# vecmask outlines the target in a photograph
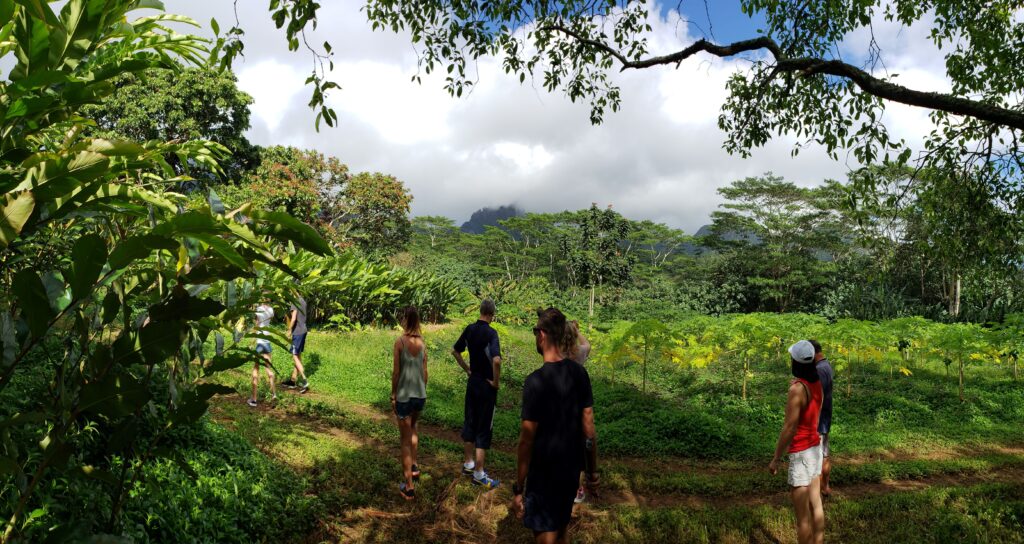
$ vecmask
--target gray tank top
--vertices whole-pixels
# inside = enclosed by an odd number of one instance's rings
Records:
[[[423,369],[425,346],[414,356],[410,354],[403,338],[399,356],[399,379],[396,397],[396,402],[407,402],[411,398],[417,398],[426,399],[426,386],[424,380]]]

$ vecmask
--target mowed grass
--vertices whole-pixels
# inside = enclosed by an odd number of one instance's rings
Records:
[[[295,541],[408,542],[530,542],[529,535],[508,511],[508,485],[486,494],[458,475],[464,375],[448,354],[462,326],[429,327],[430,381],[421,442],[421,466],[424,471],[415,504],[398,498],[398,432],[389,416],[390,346],[398,332],[375,330],[352,333],[311,332],[305,359],[312,387],[309,395],[282,394],[279,403],[252,410],[240,402],[248,393],[248,371],[230,372],[226,379],[240,390],[239,398],[219,401],[215,418],[309,481],[308,493],[323,503],[319,530]],[[690,372],[661,366],[650,373],[647,394],[640,393],[637,369],[617,369],[614,376],[598,363],[590,367],[594,388],[605,497],[580,509],[572,526],[575,542],[790,542],[796,540],[784,477],[764,472],[777,435],[788,377],[782,365],[766,363],[756,369],[747,402],[739,398],[739,385],[727,367]],[[956,398],[955,383],[939,369],[919,368],[912,378],[890,379],[885,369],[861,370],[850,397],[838,390],[833,440],[836,465],[832,478],[839,495],[826,503],[829,542],[1024,542],[1024,449],[1020,386],[997,371],[976,368],[969,378],[966,404]],[[513,473],[522,381],[540,364],[529,329],[503,328],[504,375],[495,422],[496,443],[488,458],[490,472],[507,483]],[[275,348],[274,363],[280,373],[290,371],[290,355]]]

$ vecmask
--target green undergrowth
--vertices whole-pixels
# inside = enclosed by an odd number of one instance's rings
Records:
[[[662,366],[651,369],[648,394],[642,393],[636,385],[639,368],[617,369],[614,374],[600,364],[590,364],[601,452],[614,455],[757,462],[772,453],[781,423],[785,392],[790,377],[787,365],[764,363],[756,366],[747,401],[739,397],[740,388],[729,368],[690,370]],[[965,403],[956,398],[955,383],[940,368],[920,367],[913,377],[890,377],[888,372],[860,368],[849,397],[841,374],[837,376],[833,438],[834,448],[839,455],[926,451],[937,448],[982,448],[997,444],[1024,444],[1024,387],[1003,377],[976,372],[968,382]],[[352,333],[312,332],[308,339],[305,360],[313,391],[325,397],[389,412],[390,348],[397,331],[373,330]],[[427,330],[430,381],[424,421],[451,430],[461,429],[465,379],[449,351],[461,330],[462,323]],[[528,374],[540,365],[529,329],[499,326],[505,359],[494,427],[495,443],[510,449],[518,438],[521,385]],[[279,372],[291,372],[290,354],[275,348],[274,363]],[[247,387],[248,375],[241,371],[232,378],[240,388]]]
[[[833,500],[826,504],[826,534],[828,542],[871,543],[1009,543],[1024,542],[1024,488],[1019,485],[987,484],[969,487],[942,487],[910,492],[899,492],[850,500]],[[650,508],[622,507],[613,509],[607,517],[577,534],[577,541],[617,543],[634,542],[796,542],[791,507],[763,505],[754,507]]]

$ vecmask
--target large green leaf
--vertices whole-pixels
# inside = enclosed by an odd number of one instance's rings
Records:
[[[204,317],[217,315],[225,310],[224,304],[212,299],[189,296],[186,292],[183,296],[176,296],[176,293],[157,304],[149,307],[149,315],[152,320],[157,321],[183,320],[196,321]]]
[[[160,364],[178,352],[183,342],[184,324],[180,321],[173,321],[152,321],[142,328],[140,332],[140,347],[143,358],[147,364]]]
[[[231,394],[235,393],[234,389],[223,385],[203,383],[197,386],[192,390],[183,393],[171,419],[175,425],[188,425],[196,422],[205,414],[208,408],[210,398],[218,394]]]
[[[249,350],[233,350],[233,351],[215,356],[204,370],[204,374],[208,376],[218,372],[237,368],[249,362],[256,362],[260,359],[259,355]],[[223,347],[223,336],[218,336],[219,345]]]
[[[107,259],[107,251],[105,242],[101,237],[95,234],[88,234],[78,239],[72,250],[72,265],[70,277],[71,290],[74,299],[79,300],[83,298],[91,291],[93,286],[99,278]]]
[[[332,251],[328,243],[311,227],[284,212],[268,211],[253,211],[248,215],[257,223],[256,232],[291,241],[303,248],[321,255],[329,255]]]
[[[126,267],[135,260],[147,257],[155,249],[174,250],[178,249],[178,242],[168,237],[154,234],[144,234],[130,237],[122,241],[111,253],[109,259],[110,267],[115,270]]]
[[[47,292],[42,280],[36,272],[30,269],[25,269],[18,272],[15,276],[12,283],[12,289],[33,336],[41,337],[47,332],[50,322],[56,315],[51,308]]]
[[[150,398],[150,393],[143,383],[128,375],[119,375],[110,371],[103,379],[85,384],[82,388],[80,396],[79,409],[83,412],[114,417],[130,415],[147,403]]]
[[[0,203],[3,207],[0,219],[0,245],[6,247],[17,238],[35,208],[35,200],[33,194],[29,191],[22,192],[4,195]]]

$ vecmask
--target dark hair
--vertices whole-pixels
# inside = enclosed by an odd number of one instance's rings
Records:
[[[578,333],[575,327],[571,326],[562,312],[556,308],[550,306],[548,309],[538,311],[538,318],[537,329],[546,333],[550,339],[558,348],[561,353],[568,358],[575,358],[577,353],[578,343]]]
[[[800,363],[791,358],[791,371],[793,376],[797,378],[803,379],[811,383],[818,382],[820,378],[815,364],[811,363]]]
[[[822,346],[817,340],[811,339],[807,341],[814,347],[815,353],[816,354],[822,353]]]
[[[484,299],[480,305],[480,314],[483,316],[487,316],[492,317],[495,315],[496,311],[495,303],[490,299]]]
[[[421,330],[421,323],[418,309],[414,306],[408,306],[402,310],[402,315],[400,319],[400,323],[404,330],[408,334],[420,334]]]

